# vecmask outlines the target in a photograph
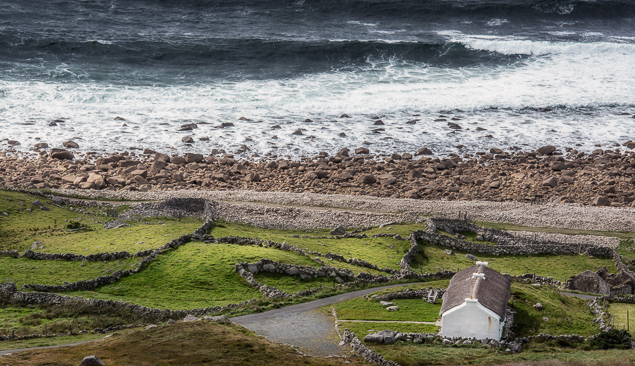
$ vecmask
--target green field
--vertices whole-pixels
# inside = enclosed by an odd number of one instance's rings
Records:
[[[421,299],[401,299],[389,300],[395,305],[399,307],[399,311],[388,311],[380,304],[379,300],[369,299],[362,297],[333,305],[337,314],[338,319],[347,320],[373,320],[396,321],[408,321],[435,322],[439,315],[441,304],[431,304],[426,302]]]
[[[503,273],[517,275],[532,273],[543,276],[549,276],[564,282],[570,277],[589,269],[596,271],[605,265],[612,274],[618,272],[615,264],[611,259],[591,258],[585,255],[537,255],[533,256],[521,255],[517,256],[505,255],[498,256],[486,254],[474,254],[478,259],[489,263],[489,267]],[[440,270],[448,270],[457,271],[474,265],[474,261],[465,257],[466,251],[454,251],[455,255],[449,255],[444,252],[444,247],[421,242],[418,247],[424,253],[418,256],[411,267],[417,272],[436,272]]]
[[[92,298],[121,300],[151,307],[178,309],[191,309],[235,303],[262,297],[258,290],[250,287],[245,281],[234,272],[234,264],[240,262],[258,262],[262,257],[290,264],[317,266],[317,264],[308,258],[291,253],[269,248],[223,244],[208,244],[192,242],[158,257],[144,271],[93,291],[70,293]],[[276,284],[275,279],[271,279],[270,283]]]
[[[263,229],[244,224],[220,221],[211,229],[211,235],[216,237],[235,236],[257,237],[262,240],[269,240],[277,242],[286,242],[291,245],[325,254],[329,252],[341,255],[347,258],[356,258],[365,260],[382,268],[399,269],[398,263],[410,247],[410,242],[406,240],[398,240],[391,237],[375,238],[370,237],[374,234],[381,233],[399,234],[404,238],[408,236],[412,230],[421,229],[423,225],[419,224],[391,225],[392,229],[384,228],[378,228],[364,232],[369,238],[361,239],[352,238],[330,239],[312,238],[318,236],[329,235],[330,230],[321,229],[317,230],[289,230]],[[304,234],[307,238],[301,238]]]
[[[89,262],[73,261],[51,260],[32,260],[25,258],[18,259],[6,257],[0,257],[0,282],[11,281],[15,282],[18,288],[25,284],[61,285],[65,282],[74,282],[82,280],[89,280],[100,276],[109,275],[118,270],[134,269],[142,258],[134,258],[104,262]]]
[[[631,335],[635,335],[635,304],[619,303],[611,303],[608,308],[610,315],[614,318],[612,323],[613,323],[615,328],[622,329],[627,329],[630,331]],[[628,324],[627,321],[627,311],[628,313]]]

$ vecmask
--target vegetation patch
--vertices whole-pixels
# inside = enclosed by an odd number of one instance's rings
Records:
[[[211,231],[211,235],[216,237],[233,236],[240,236],[256,238],[278,242],[286,242],[291,245],[296,245],[301,248],[325,254],[329,252],[349,258],[356,258],[365,260],[382,268],[400,269],[398,263],[410,247],[410,242],[406,240],[399,240],[392,237],[384,237],[372,238],[373,233],[380,233],[399,234],[404,238],[408,236],[412,230],[421,229],[423,225],[392,225],[391,228],[374,229],[364,232],[369,237],[361,239],[353,238],[329,239],[316,238],[322,236],[329,236],[330,230],[325,229],[309,230],[291,230],[263,229],[244,224],[218,221]]]
[[[562,366],[566,365],[575,366],[608,365],[626,366],[635,363],[635,353],[631,350],[587,351],[577,348],[570,348],[565,345],[540,344],[526,346],[522,353],[512,354],[502,349],[493,348],[489,349],[479,344],[473,345],[442,345],[438,340],[433,343],[427,343],[417,344],[400,342],[390,345],[373,344],[368,346],[381,354],[387,359],[395,361],[404,366],[435,365],[469,365],[480,364],[484,365],[503,364],[509,366],[517,365],[522,366],[542,366],[546,365],[555,366]]]
[[[431,304],[426,302],[421,299],[401,299],[389,300],[400,309],[396,311],[387,311],[385,306],[381,305],[379,300],[371,299],[361,297],[333,305],[337,314],[338,319],[347,320],[371,320],[394,321],[410,321],[435,322],[439,315],[441,304]]]
[[[597,270],[606,266],[610,273],[616,273],[617,269],[612,259],[592,258],[586,255],[537,255],[533,256],[525,255],[502,255],[498,256],[489,254],[473,253],[479,260],[488,262],[489,267],[499,272],[514,275],[519,275],[529,273],[534,273],[541,276],[549,276],[564,282],[569,278],[588,269]],[[455,271],[464,269],[474,265],[473,261],[464,256],[469,252],[459,251],[454,251],[454,255],[445,254],[445,247],[426,243],[419,245],[421,253],[415,260],[412,265],[413,270],[420,272],[436,272],[440,270],[448,270]]]
[[[595,316],[586,305],[586,301],[575,297],[562,295],[557,288],[549,286],[538,287],[528,284],[512,283],[510,306],[516,312],[512,329],[517,337],[536,335],[541,333],[554,335],[575,334],[587,337],[599,333],[599,326],[593,322]],[[537,303],[543,304],[543,310],[538,310],[533,306]]]
[[[82,291],[68,294],[101,299],[120,300],[150,307],[176,309],[191,309],[225,305],[262,297],[259,291],[251,287],[234,272],[234,265],[239,262],[254,262],[265,258],[289,264],[316,266],[314,262],[306,257],[275,249],[250,246],[242,246],[230,244],[207,244],[196,242],[191,242],[177,249],[157,257],[146,269],[134,275],[122,279],[115,283],[98,288],[93,291]]]
[[[100,276],[110,275],[116,271],[135,268],[141,260],[141,258],[132,258],[102,262],[65,261],[61,260],[33,260],[21,257],[21,258],[0,257],[0,282],[13,281],[18,288],[25,284],[63,285],[66,282],[74,282],[82,280],[90,280]]]
[[[610,303],[608,310],[610,314],[613,318],[612,323],[613,327],[619,329],[625,329],[629,330],[631,334],[635,334],[635,304],[621,303]],[[629,326],[627,323],[627,317],[630,324]]]
[[[145,330],[137,330],[130,332],[116,332],[110,337],[98,342],[92,342],[75,346],[27,351],[3,357],[1,362],[13,365],[58,365],[79,364],[85,355],[96,355],[108,365],[136,365],[140,366],[167,365],[239,365],[268,366],[272,364],[281,366],[294,365],[366,365],[360,358],[349,358],[345,359],[304,357],[288,346],[274,343],[256,335],[247,329],[232,324],[228,325],[201,321],[200,322],[178,323]]]

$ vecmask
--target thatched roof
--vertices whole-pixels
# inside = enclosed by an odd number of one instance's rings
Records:
[[[443,297],[443,304],[440,313],[441,315],[445,312],[464,303],[466,298],[470,298],[477,299],[479,303],[491,310],[499,316],[501,320],[505,319],[506,308],[510,295],[511,282],[505,277],[498,272],[484,265],[474,265],[455,274],[452,278],[448,288]],[[473,278],[473,273],[481,273],[485,275],[485,279],[479,278]]]

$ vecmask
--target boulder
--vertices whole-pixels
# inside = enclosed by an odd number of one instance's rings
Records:
[[[71,140],[65,142],[63,142],[63,146],[66,148],[79,148],[79,145],[75,142]]]
[[[362,174],[358,179],[359,183],[364,184],[372,184],[376,182],[376,179],[374,175],[370,174]]]
[[[558,180],[554,177],[549,177],[544,180],[543,180],[542,184],[543,186],[547,186],[553,188],[557,186],[558,182]]]
[[[609,206],[610,204],[610,203],[607,197],[603,196],[596,196],[598,197],[594,198],[592,204],[595,206]]]
[[[369,149],[364,147],[360,147],[360,148],[355,149],[355,154],[369,154]]]
[[[399,307],[397,306],[389,306],[385,309],[388,311],[398,311],[399,309]]]
[[[189,322],[200,321],[201,319],[193,315],[189,314],[183,320],[183,322]]]
[[[198,163],[204,160],[202,159],[204,158],[202,154],[198,154],[188,153],[185,155],[185,159],[186,163]]]
[[[103,366],[107,365],[96,356],[94,355],[90,355],[92,356],[87,356],[83,358],[82,362],[78,365],[81,366]]]
[[[64,160],[72,160],[74,159],[74,155],[69,151],[62,149],[53,148],[50,153],[50,157],[55,159]]]
[[[337,228],[333,229],[330,233],[330,235],[335,235],[339,236],[347,234],[343,226],[341,225],[340,224]]]
[[[474,261],[478,261],[478,259],[474,256],[473,255],[468,253],[468,254],[465,255],[465,257],[469,259]]]
[[[88,183],[92,183],[96,189],[102,189],[106,187],[106,182],[103,176],[102,176],[98,174],[90,174],[86,182]]]
[[[421,148],[416,151],[415,156],[426,155],[431,155],[433,154],[431,150],[428,148],[427,148],[423,147],[425,148]]]
[[[535,151],[538,152],[536,153],[543,155],[549,155],[556,151],[556,147],[551,145],[545,145],[547,146],[543,146]]]
[[[194,143],[194,139],[190,136],[185,136],[182,138],[182,142],[187,143]]]

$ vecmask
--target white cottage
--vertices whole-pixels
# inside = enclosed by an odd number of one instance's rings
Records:
[[[476,264],[455,274],[451,280],[448,288],[443,297],[443,303],[440,313],[442,320],[441,334],[446,337],[458,337],[484,339],[488,338],[500,340],[505,322],[506,309],[510,294],[511,282],[498,272],[488,267],[486,262],[476,262]]]

